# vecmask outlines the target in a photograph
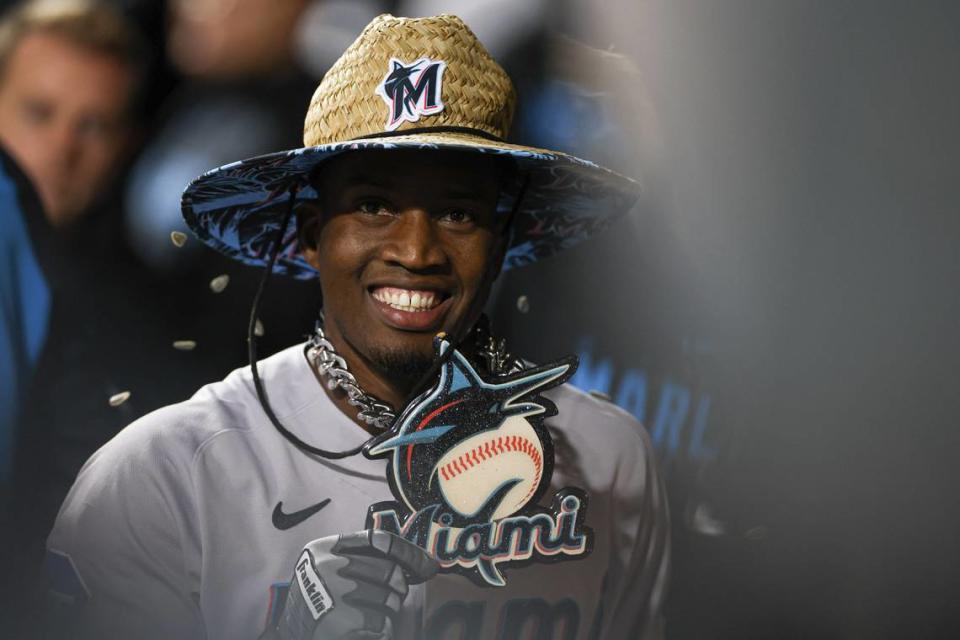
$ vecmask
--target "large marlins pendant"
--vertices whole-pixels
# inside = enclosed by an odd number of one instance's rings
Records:
[[[485,381],[466,357],[452,347],[443,336],[434,339],[438,357],[446,356],[437,384],[408,405],[391,430],[369,443],[364,452],[369,458],[388,456],[387,476],[396,501],[376,503],[369,509],[366,526],[391,531],[423,547],[439,561],[442,571],[461,573],[481,585],[505,586],[504,567],[585,557],[592,549],[593,533],[585,524],[588,495],[581,488],[565,487],[558,490],[549,509],[539,503],[550,487],[554,463],[554,445],[543,420],[557,414],[557,407],[540,393],[561,384],[572,376],[578,364],[575,356]]]

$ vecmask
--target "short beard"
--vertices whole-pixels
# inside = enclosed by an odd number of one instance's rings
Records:
[[[412,351],[373,349],[367,359],[380,373],[402,388],[412,391],[414,386],[421,382],[424,376],[428,373],[434,362],[434,357]]]

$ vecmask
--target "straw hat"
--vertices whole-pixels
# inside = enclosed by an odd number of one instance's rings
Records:
[[[188,225],[206,245],[246,264],[264,266],[290,203],[318,197],[307,178],[320,162],[340,153],[377,149],[458,150],[512,157],[518,167],[516,184],[504,189],[496,208],[505,215],[514,208],[517,195],[521,193],[503,269],[527,264],[575,244],[605,226],[613,218],[628,211],[641,193],[638,183],[585,160],[565,154],[505,142],[515,106],[515,91],[509,78],[459,17],[449,15],[412,19],[382,15],[374,19],[326,74],[312,98],[304,125],[304,148],[261,156],[216,168],[193,181],[183,193],[182,211]],[[289,220],[274,271],[300,278],[316,278],[316,271],[299,255],[295,220]]]

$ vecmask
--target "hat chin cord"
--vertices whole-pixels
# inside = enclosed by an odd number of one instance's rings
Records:
[[[279,230],[271,247],[268,263],[255,294],[248,324],[248,355],[251,372],[258,399],[265,413],[275,428],[291,443],[304,452],[329,459],[341,459],[355,455],[361,451],[366,443],[347,451],[329,451],[315,447],[305,442],[286,428],[276,416],[267,397],[263,382],[258,371],[257,343],[255,330],[263,294],[268,280],[271,275],[282,245],[283,239],[294,211],[298,186],[294,184],[289,191],[289,203]]]
[[[343,459],[360,453],[376,435],[356,447],[342,451],[329,451],[309,444],[283,426],[271,406],[258,370],[256,326],[263,294],[278,258],[285,234],[294,211],[299,185],[295,184],[289,188],[289,203],[279,230],[272,244],[266,269],[258,285],[253,301],[249,319],[247,336],[249,365],[258,399],[266,415],[278,432],[291,443],[303,452],[331,460]],[[404,405],[406,406],[429,386],[442,367],[468,336],[470,319],[479,314],[485,302],[481,296],[475,296],[466,312],[460,320],[451,338],[452,349],[448,349],[435,360],[429,369],[413,387]],[[529,176],[525,175],[514,204],[501,232],[505,236],[509,234],[513,219],[524,197],[529,181]],[[486,291],[492,284],[498,266],[492,262],[487,265],[478,291]],[[492,349],[494,353],[486,354],[489,362],[502,355],[496,351],[503,348],[503,341],[488,337],[488,352]],[[511,359],[510,365],[516,367],[518,362]]]

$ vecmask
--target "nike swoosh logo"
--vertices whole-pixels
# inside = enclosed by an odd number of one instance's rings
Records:
[[[304,509],[288,514],[283,512],[282,508],[283,502],[281,501],[276,504],[272,514],[272,524],[279,530],[287,530],[301,523],[305,520],[321,510],[332,500],[328,498],[320,502]]]

